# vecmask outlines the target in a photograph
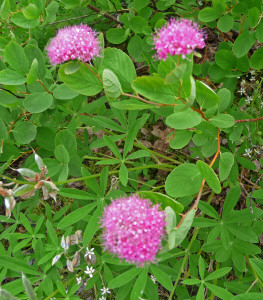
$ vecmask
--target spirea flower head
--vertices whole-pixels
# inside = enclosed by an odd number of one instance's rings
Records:
[[[194,51],[195,48],[204,48],[205,44],[205,36],[204,31],[200,30],[199,25],[191,20],[183,19],[177,20],[171,19],[169,23],[165,24],[162,28],[157,31],[154,37],[154,49],[157,51],[156,58],[160,60],[165,60],[168,54],[172,55],[182,55],[183,59],[187,54],[189,54]]]
[[[47,47],[47,52],[51,63],[54,65],[60,64],[67,61],[76,59],[85,62],[90,61],[94,56],[98,56],[100,51],[99,41],[96,32],[86,25],[80,24],[82,25],[75,25],[71,27],[66,27],[58,30],[57,34],[51,41]]]
[[[162,238],[164,234],[165,218],[165,212],[159,210],[159,204],[153,205],[150,200],[142,199],[137,196],[131,196],[127,198],[120,198],[112,201],[112,203],[104,209],[104,215],[102,219],[102,226],[104,230],[102,237],[105,250],[108,250],[112,253],[117,255],[120,259],[124,259],[128,262],[135,263],[140,266],[142,266],[147,262],[153,262],[160,247]]]

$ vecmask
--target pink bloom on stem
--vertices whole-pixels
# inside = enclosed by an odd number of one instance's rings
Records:
[[[60,64],[67,61],[76,59],[84,62],[91,61],[94,56],[99,56],[100,49],[98,37],[96,32],[86,25],[80,24],[82,25],[75,25],[71,27],[66,27],[58,30],[57,34],[51,41],[47,47],[47,52],[51,63],[54,65]]]
[[[102,219],[102,226],[104,230],[102,237],[105,250],[108,250],[112,253],[117,255],[120,259],[124,259],[128,262],[135,263],[140,266],[142,266],[147,262],[154,262],[157,253],[161,246],[161,242],[164,234],[165,220],[165,212],[159,210],[159,204],[153,205],[149,199],[142,199],[134,195],[127,198],[120,198],[112,201],[112,203],[104,209],[104,215]]]
[[[155,56],[160,60],[165,60],[168,54],[173,55],[182,55],[183,58],[188,54],[192,53],[195,48],[205,48],[205,34],[201,29],[200,31],[199,25],[191,20],[183,19],[177,20],[171,19],[169,23],[165,24],[162,28],[157,31],[153,39],[155,47],[154,48],[157,52]]]

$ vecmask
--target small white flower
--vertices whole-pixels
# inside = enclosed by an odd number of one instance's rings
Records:
[[[103,287],[101,290],[100,288],[101,292],[102,295],[109,293],[108,294],[112,293],[109,291],[109,288]]]
[[[245,93],[245,90],[242,86],[238,92],[239,93],[242,95]]]
[[[241,82],[241,86],[244,86],[246,84],[246,80],[243,79]]]
[[[243,155],[250,157],[251,159],[252,150],[250,149],[245,149],[245,154]]]
[[[252,76],[256,74],[256,71],[255,70],[251,70],[250,73]]]
[[[245,100],[246,103],[249,104],[250,104],[253,99],[253,97],[252,96],[248,96]]]
[[[106,300],[106,298],[107,297],[103,296],[98,299],[100,300]]]
[[[92,254],[93,256],[94,254],[94,248],[90,248],[92,249],[90,251],[88,247],[86,249],[85,257],[88,256],[91,261]]]
[[[259,155],[260,154],[260,150],[254,149],[254,152]]]
[[[253,76],[250,76],[252,77],[248,80],[252,81],[255,81],[256,78]]]
[[[76,277],[76,280],[78,285],[82,283],[82,278],[80,277]]]
[[[88,275],[90,276],[88,277],[93,277],[93,273],[95,272],[95,269],[92,267],[87,266],[86,269],[86,271],[83,271]]]
[[[150,277],[154,284],[155,282],[156,284],[156,277],[152,275]]]

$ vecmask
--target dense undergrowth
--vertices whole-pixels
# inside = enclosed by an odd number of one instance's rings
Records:
[[[262,99],[263,37],[262,0],[215,0],[211,1],[185,0],[96,0],[92,1],[68,0],[55,1],[37,0],[1,0],[0,73],[0,193],[1,209],[0,280],[1,284],[0,299],[180,299],[237,299],[252,300],[262,299],[263,285],[262,236],[263,164],[263,103]]]

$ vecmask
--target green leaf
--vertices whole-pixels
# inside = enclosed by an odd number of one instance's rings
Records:
[[[187,280],[183,280],[182,283],[188,285],[196,285],[202,282],[200,281],[202,280],[196,279],[185,279]]]
[[[262,43],[263,41],[263,23],[262,20],[258,26],[257,25],[256,32],[256,39],[260,42]]]
[[[18,26],[24,28],[28,29],[30,28],[34,28],[39,25],[39,20],[35,19],[36,20],[29,20],[24,16],[22,11],[18,12],[16,12],[12,14],[11,19],[12,22]]]
[[[258,8],[256,7],[251,7],[253,8],[249,9],[248,14],[248,18],[250,26],[250,27],[254,27],[258,24],[260,17],[260,12]]]
[[[95,203],[92,203],[85,206],[77,209],[67,215],[58,223],[57,228],[60,229],[67,227],[74,224],[79,221],[84,219],[97,205],[96,201]]]
[[[217,296],[221,299],[224,300],[231,300],[233,299],[233,295],[228,291],[224,288],[222,288],[218,286],[216,286],[212,284],[205,282],[205,284],[208,288],[211,291]]]
[[[38,76],[38,62],[36,58],[35,57],[32,63],[29,71],[27,75],[27,84],[31,84],[37,80]]]
[[[252,196],[252,198],[261,199],[263,199],[263,189],[261,189],[253,191]]]
[[[219,168],[219,177],[221,181],[224,181],[229,175],[232,167],[234,163],[234,157],[232,153],[230,152],[220,153]]]
[[[185,196],[192,195],[198,192],[200,188],[202,180],[202,176],[196,165],[194,164],[185,163],[185,164],[179,166],[174,169],[168,176],[165,183],[165,189],[168,195],[172,196],[173,197],[181,197]]]
[[[0,82],[1,84],[10,85],[21,85],[25,83],[26,81],[26,77],[14,71],[7,69],[3,69],[5,70],[0,71]]]
[[[250,293],[240,294],[238,295],[231,299],[234,300],[262,300],[262,293],[258,293],[252,292],[254,293]]]
[[[218,103],[219,99],[218,95],[207,85],[204,83],[200,81],[196,81],[196,100],[202,109],[203,108],[210,108],[214,106]]]
[[[56,87],[53,92],[53,96],[57,99],[62,100],[67,100],[75,98],[77,95],[78,97],[78,93],[77,93],[70,89],[64,84],[63,84],[56,86]]]
[[[27,144],[34,140],[37,132],[36,127],[35,125],[29,122],[22,122],[16,124],[12,132],[14,136],[17,143],[22,144]]]
[[[67,150],[63,144],[61,144],[57,146],[54,151],[55,156],[58,161],[64,164],[68,164],[70,160],[70,158],[69,154]]]
[[[226,197],[224,203],[222,217],[223,215],[223,219],[224,218],[232,212],[238,201],[240,197],[241,193],[241,189],[239,185],[236,185],[231,188]]]
[[[8,134],[7,129],[5,125],[1,119],[0,120],[0,140],[3,140],[8,139]]]
[[[130,56],[136,58],[141,56],[143,52],[143,41],[141,37],[139,35],[135,34],[134,36],[130,38],[127,48],[128,52]]]
[[[169,144],[172,149],[181,149],[187,145],[190,141],[192,137],[192,132],[187,130],[176,130],[176,132],[169,137]]]
[[[221,268],[208,275],[205,279],[205,281],[212,280],[219,278],[224,276],[231,271],[232,268],[230,267],[224,267],[222,268]]]
[[[217,220],[221,219],[220,218],[216,210],[209,204],[201,200],[200,199],[198,206],[199,209],[207,215]]]
[[[199,273],[202,280],[204,279],[205,265],[204,261],[201,255],[199,257],[198,267],[199,269]]]
[[[255,37],[255,33],[251,31],[244,31],[243,33],[239,35],[235,41],[232,49],[234,54],[237,58],[239,58],[247,54],[248,52],[254,44],[256,40]]]
[[[231,94],[230,90],[229,90],[225,88],[221,88],[217,93],[218,97],[219,95],[218,112],[220,113],[224,111],[229,106],[231,99]]]
[[[218,19],[217,26],[219,30],[223,32],[227,32],[231,30],[234,24],[234,18],[230,15],[228,14]]]
[[[219,194],[221,191],[221,186],[217,176],[213,170],[212,168],[202,161],[198,160],[196,164],[203,177],[204,177],[207,183],[215,193]]]
[[[28,72],[29,68],[29,64],[23,48],[15,42],[11,41],[5,48],[4,52],[5,58],[9,65],[16,71],[21,73],[25,73]]]
[[[181,64],[166,75],[165,80],[165,84],[172,84],[176,82],[178,82],[179,79],[182,78],[185,72],[187,67],[186,63],[182,63],[184,64]]]
[[[171,104],[175,103],[175,94],[173,89],[171,85],[165,85],[164,80],[163,78],[155,76],[141,76],[143,77],[138,77],[132,84],[133,89],[139,94],[145,97],[158,103]]]
[[[141,118],[136,120],[129,128],[123,151],[123,156],[124,158],[127,156],[128,152],[132,150],[134,141],[138,133],[138,132],[143,126],[149,117],[149,114],[144,114]]]
[[[130,299],[132,300],[136,300],[140,298],[138,297],[142,297],[146,284],[148,272],[148,270],[149,269],[145,268],[144,269],[138,277],[134,284],[131,294]]]
[[[256,69],[254,70],[259,70],[263,68],[263,47],[260,48],[254,52],[250,58],[250,64],[251,68]]]
[[[153,274],[156,278],[156,279],[161,285],[167,289],[167,290],[172,291],[173,287],[173,283],[172,283],[171,279],[168,274],[167,274],[159,268],[158,269],[155,265],[151,264],[150,268]]]
[[[126,160],[131,160],[140,158],[149,157],[150,157],[150,153],[148,151],[144,150],[140,150],[136,151],[132,153],[126,157]]]
[[[186,215],[179,227],[174,229],[174,240],[171,244],[172,247],[168,247],[171,249],[178,247],[183,241],[187,235],[192,225],[196,210],[195,209],[191,209]]]
[[[24,49],[25,51],[26,56],[29,62],[29,64],[32,64],[35,58],[38,62],[38,78],[45,79],[46,69],[44,56],[42,52],[36,45],[28,43]]]
[[[29,300],[38,300],[36,293],[35,293],[30,281],[29,280],[22,272],[22,278],[23,284],[25,288],[25,290]]]
[[[176,215],[173,209],[169,206],[165,207],[165,219],[166,227],[166,231],[168,235],[169,236],[172,230],[176,228]]]
[[[225,50],[220,50],[216,52],[215,56],[215,60],[218,66],[225,70],[230,70],[234,68],[236,64],[236,60],[234,55],[233,55],[231,51]]]
[[[189,109],[180,112],[176,112],[176,113],[170,115],[166,118],[166,122],[169,127],[176,129],[185,129],[194,127],[200,123],[201,123],[202,118],[201,118],[200,114],[190,108],[187,108]]]
[[[23,14],[26,18],[26,19],[30,20],[34,20],[38,18],[39,16],[39,12],[38,8],[35,4],[31,3],[22,10]]]
[[[108,287],[110,289],[114,289],[119,287],[129,282],[134,279],[134,277],[138,275],[141,271],[141,268],[133,268],[119,275],[109,282]]]
[[[5,267],[16,272],[22,272],[26,274],[37,275],[41,275],[41,273],[31,266],[26,262],[23,260],[9,256],[1,255],[0,258],[0,266]]]
[[[125,30],[121,28],[110,28],[106,33],[106,38],[110,43],[115,44],[120,44],[122,43],[128,38],[130,30],[129,29]]]
[[[103,210],[102,205],[98,205],[97,209],[95,211],[92,215],[87,225],[83,234],[83,244],[84,246],[88,246],[96,232],[99,230],[100,226],[100,218]]]
[[[94,195],[82,190],[71,188],[63,188],[58,191],[58,193],[59,195],[64,196],[70,198],[84,200],[94,200]]]
[[[128,180],[128,170],[125,164],[123,162],[120,167],[119,174],[119,178],[121,182],[124,186],[127,186]]]
[[[55,22],[56,18],[56,15],[59,8],[59,6],[58,2],[54,1],[53,1],[49,3],[45,9],[46,11],[46,19],[43,25],[47,23]]]
[[[221,128],[228,128],[233,126],[235,121],[232,115],[226,114],[219,114],[214,117],[210,119],[210,122],[215,126]]]
[[[161,205],[162,209],[164,209],[169,206],[170,207],[177,213],[180,214],[183,210],[184,209],[183,205],[178,202],[170,197],[164,194],[156,192],[146,191],[138,191],[137,194],[143,198],[146,199],[150,199],[154,204],[158,203]]]
[[[253,268],[259,276],[261,279],[262,281],[263,279],[263,263],[262,259],[256,258],[251,258],[249,259],[251,264]]]
[[[132,81],[136,79],[136,72],[132,61],[128,55],[119,49],[115,48],[106,48],[104,52],[104,56],[103,61],[100,67],[100,73],[102,73],[104,69],[108,69],[112,71],[116,75],[120,82],[123,90],[126,92],[130,92],[132,89],[131,90],[131,85]]]
[[[97,94],[101,91],[103,87],[101,81],[93,74],[97,72],[96,71],[92,66],[87,63],[82,63],[79,69],[75,72],[69,75],[65,74],[65,69],[72,64],[76,64],[74,62],[70,62],[65,64],[59,69],[59,75],[61,79],[66,85],[67,86],[74,91],[80,94],[88,96],[92,96]]]
[[[120,83],[117,77],[111,70],[105,69],[104,68],[102,76],[103,80],[103,84],[105,92],[106,95],[109,101],[117,99],[121,94],[122,92],[122,88]]]
[[[148,26],[148,25],[147,21],[142,17],[140,16],[136,16],[130,19],[130,28],[136,33],[142,34],[140,33],[142,33],[142,29],[144,26]]]
[[[77,149],[77,145],[76,138],[70,130],[66,129],[58,132],[55,139],[55,145],[56,147],[61,144],[64,145],[70,156],[75,154]]]
[[[211,22],[215,20],[220,16],[220,12],[214,8],[210,7],[206,7],[199,12],[198,17],[200,21],[207,22]]]
[[[25,109],[32,113],[38,113],[42,112],[46,110],[51,106],[53,102],[53,98],[52,95],[46,92],[45,93],[41,92],[34,92],[25,97],[24,103]]]

